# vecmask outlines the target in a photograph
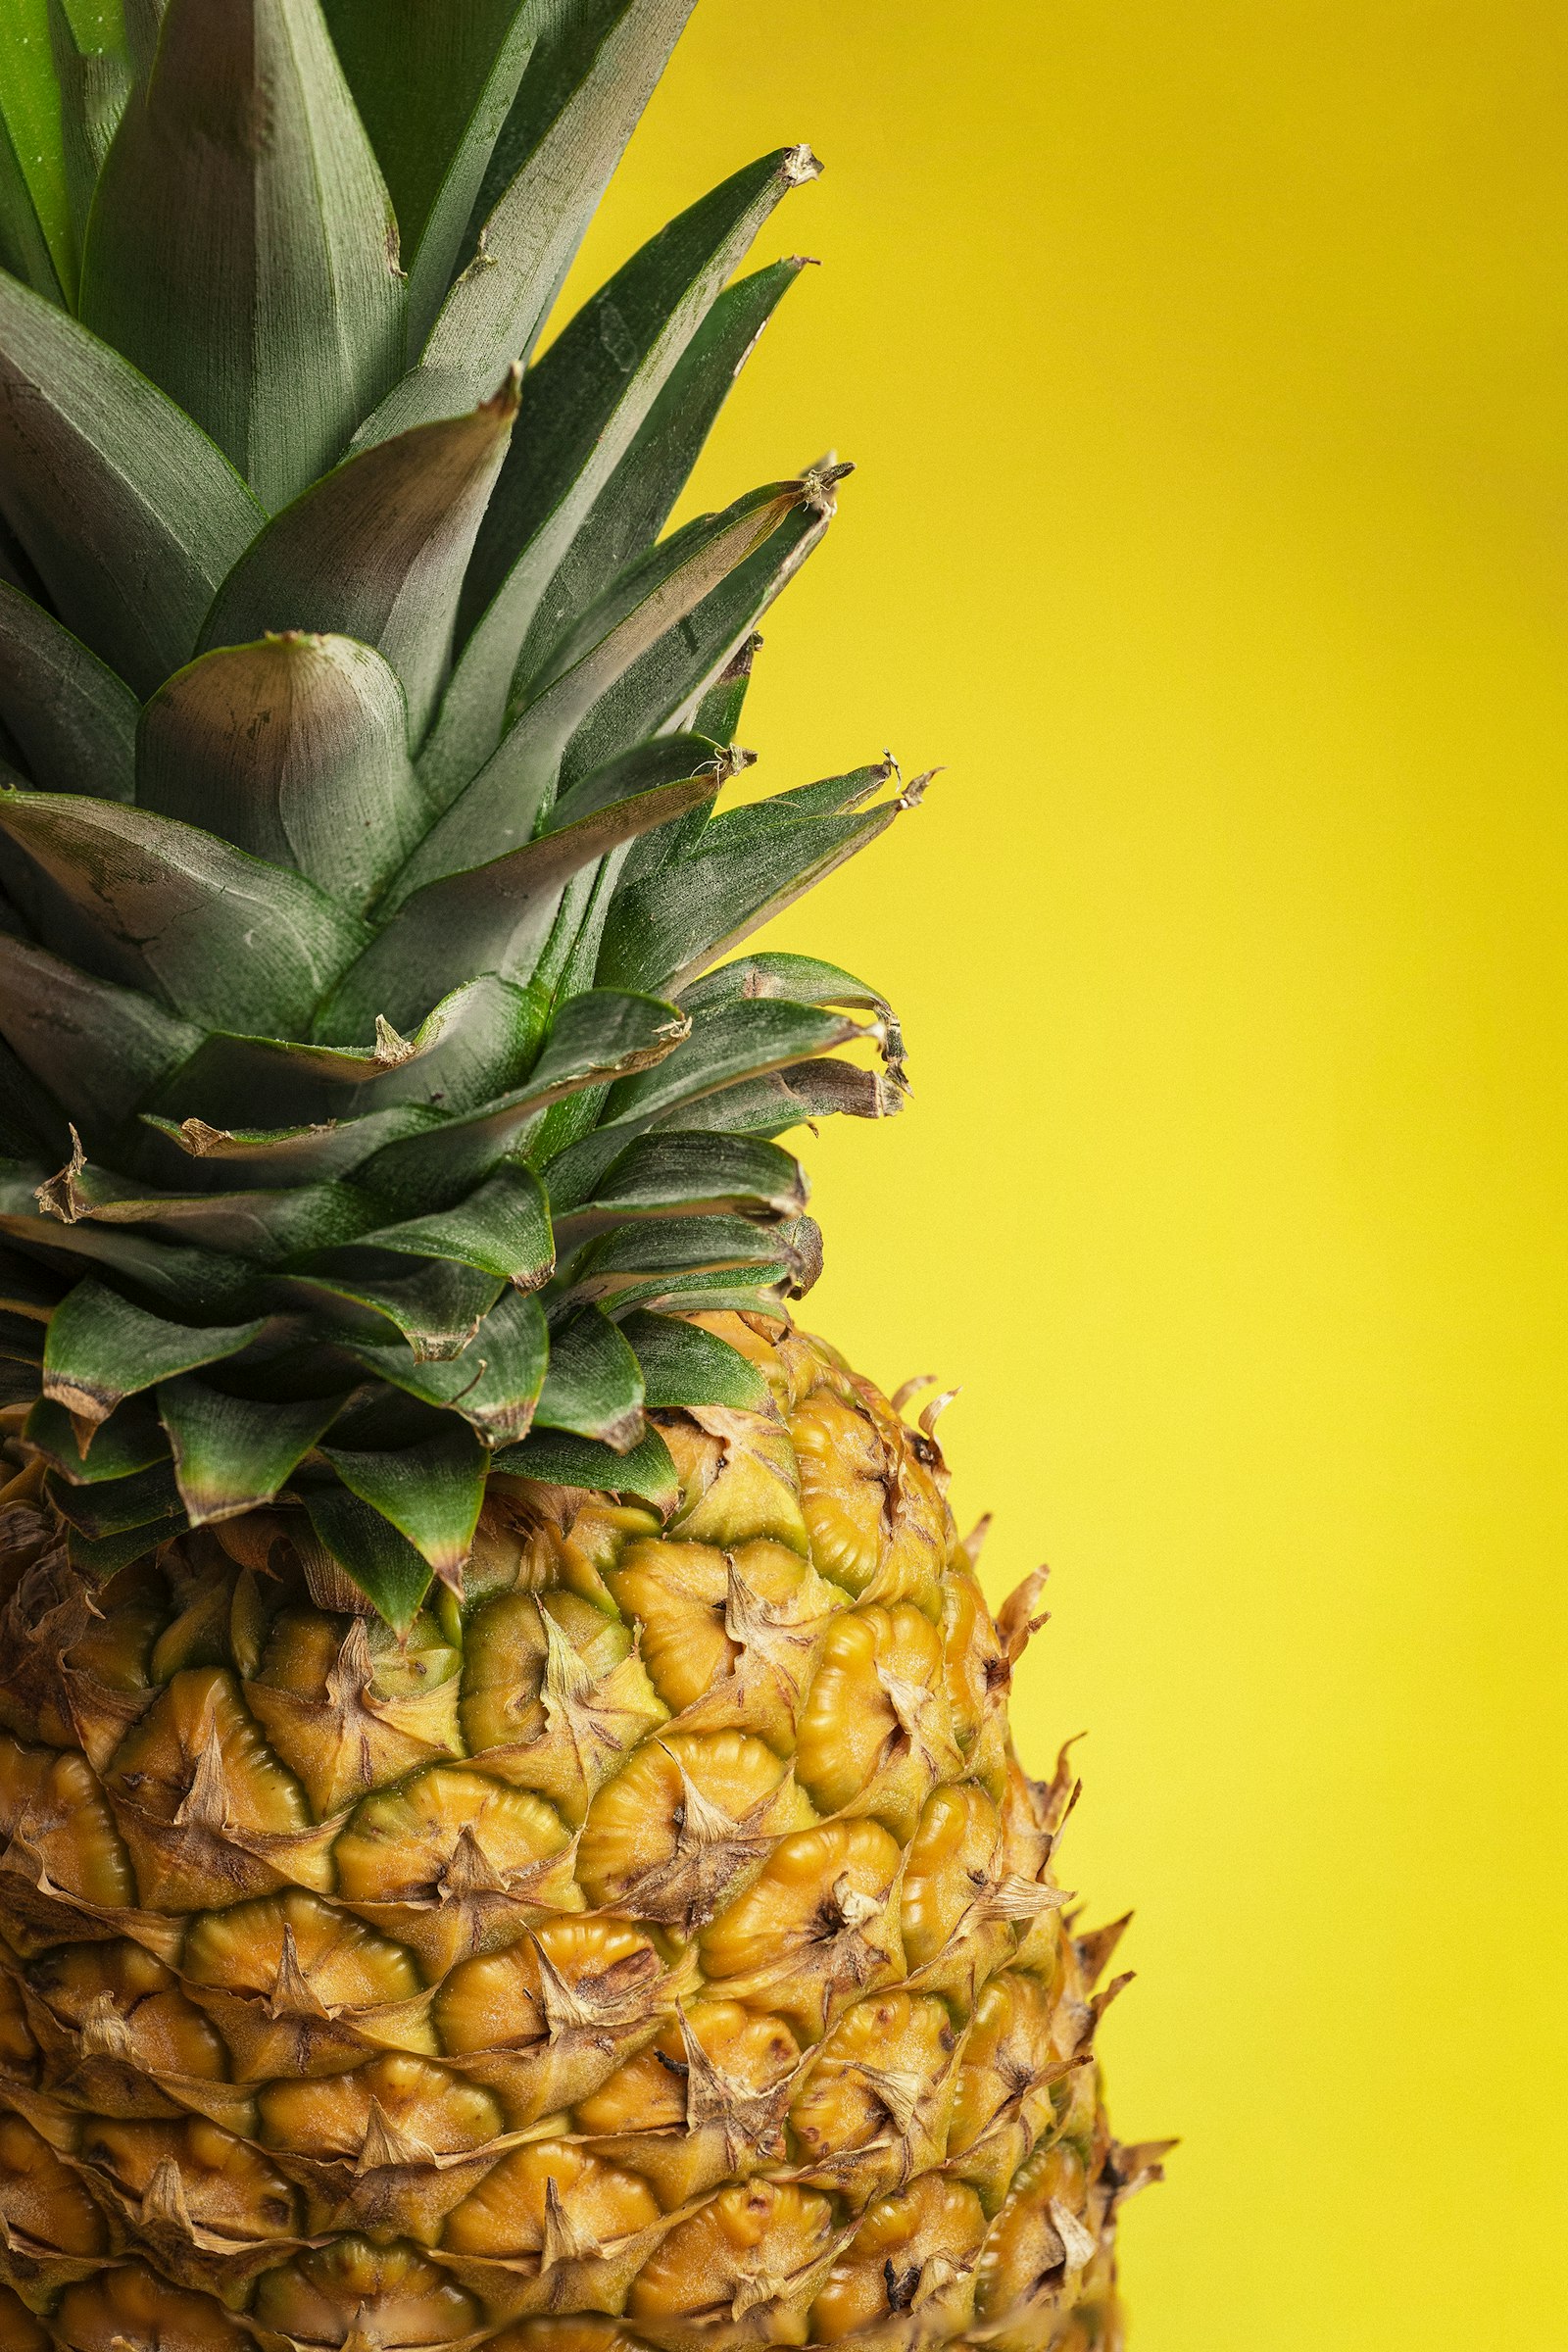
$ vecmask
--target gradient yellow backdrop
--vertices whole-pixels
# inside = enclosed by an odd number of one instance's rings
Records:
[[[782,215],[770,247],[821,255],[765,339],[704,468],[706,504],[838,446],[861,465],[827,547],[772,618],[745,731],[777,785],[896,751],[949,770],[922,812],[778,928],[778,941],[849,961],[893,994],[907,1020],[918,1095],[902,1123],[827,1133],[809,1151],[830,1256],[808,1313],[886,1383],[925,1369],[966,1384],[944,1428],[961,1512],[994,1507],[993,1590],[1049,1556],[1056,1615],[1023,1673],[1019,1731],[1037,1768],[1081,1728],[1087,1793],[1063,1854],[1097,1920],[1135,1903],[1132,1988],[1102,2037],[1122,2134],[1182,2133],[1167,2185],[1129,2210],[1125,2264],[1137,2352],[1450,2352],[1565,2345],[1565,607],[1568,16],[1518,0],[705,0],[584,264],[595,278],[666,214],[764,147],[809,137],[830,169]]]

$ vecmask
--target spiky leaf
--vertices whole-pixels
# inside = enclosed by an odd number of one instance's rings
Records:
[[[667,1519],[680,1499],[680,1480],[668,1448],[657,1430],[650,1428],[635,1446],[619,1453],[608,1446],[553,1430],[536,1430],[522,1443],[496,1456],[494,1468],[505,1475],[589,1491],[627,1494],[648,1501]]]
[[[694,0],[551,0],[541,11],[542,33],[492,158],[475,209],[481,220],[478,254],[453,287],[430,333],[423,357],[432,367],[459,371],[476,386],[529,351],[610,176],[694,4]]]
[[[402,680],[408,702],[411,743],[421,739],[444,669],[461,587],[471,546],[516,413],[516,386],[511,380],[469,414],[418,427],[350,458],[280,513],[224,581],[201,631],[202,649],[249,643],[270,633],[294,629],[353,638],[378,651]]]
[[[395,1527],[443,1580],[457,1584],[468,1553],[483,1497],[488,1455],[477,1434],[455,1421],[449,1430],[424,1442],[381,1452],[323,1446],[322,1453],[346,1488]]]
[[[426,1403],[460,1413],[489,1446],[506,1446],[520,1440],[532,1422],[550,1352],[547,1325],[537,1298],[509,1293],[482,1320],[464,1355],[447,1362],[416,1362],[405,1346],[350,1345],[349,1352],[366,1370]]]
[[[315,0],[168,0],[155,66],[131,97],[105,165],[83,255],[80,315],[207,429],[270,511],[284,505],[331,464],[403,366],[404,298],[389,200]]]
[[[716,297],[767,216],[787,191],[812,175],[817,167],[805,150],[788,150],[746,169],[664,229],[585,306],[525,379],[518,430],[481,526],[463,598],[470,625],[423,764],[428,784],[443,804],[485,761],[501,736],[518,657],[546,590]]]
[[[643,1373],[647,1404],[653,1408],[717,1405],[741,1411],[767,1412],[772,1409],[771,1394],[757,1367],[727,1342],[685,1319],[636,1311],[621,1322],[620,1331],[636,1354]]]
[[[214,594],[266,520],[263,511],[220,451],[182,412],[106,343],[28,290],[0,273],[0,504],[59,609],[87,645],[143,696],[189,658]]]
[[[298,1030],[367,942],[360,921],[300,876],[253,858],[202,831],[155,813],[74,796],[0,792],[0,829],[25,858],[16,863],[12,888],[73,958],[102,978],[150,993],[178,1014],[214,1027]]]
[[[552,1335],[550,1363],[535,1416],[537,1426],[564,1431],[600,1442],[623,1454],[644,1436],[644,1380],[637,1356],[615,1326],[591,1306],[578,1313]]]
[[[339,1411],[341,1399],[334,1396],[274,1403],[227,1394],[207,1382],[186,1377],[161,1382],[156,1393],[159,1414],[171,1444],[179,1496],[192,1527],[229,1519],[271,1501]]]
[[[447,291],[479,186],[537,37],[537,10],[530,0],[323,0],[324,14],[358,107],[383,172],[396,213],[407,290],[410,346],[418,349]]]
[[[205,1328],[175,1324],[147,1312],[90,1279],[76,1286],[51,1318],[44,1359],[44,1395],[83,1419],[103,1422],[123,1399],[174,1376],[224,1359],[254,1342],[267,1327],[263,1318],[236,1326]]]
[[[418,1550],[385,1517],[343,1485],[312,1486],[302,1497],[316,1536],[391,1627],[400,1634],[410,1627],[432,1581],[432,1569]]]
[[[0,581],[0,717],[27,760],[33,783],[47,791],[82,793],[128,803],[134,795],[137,700],[122,679],[29,597]]]
[[[428,818],[408,753],[406,701],[396,674],[378,654],[350,638],[291,632],[210,653],[170,680],[142,714],[136,792],[140,805],[218,834],[257,858],[292,868],[350,906],[361,906],[415,847]]]

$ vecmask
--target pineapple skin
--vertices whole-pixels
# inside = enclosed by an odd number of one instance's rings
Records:
[[[848,2341],[883,2352],[956,2343],[1024,2352],[1117,2352],[1114,2216],[1160,2151],[1117,2146],[1106,2125],[1093,2050],[1116,1931],[1074,1935],[1051,1859],[1076,1791],[1064,1756],[1051,1783],[1031,1783],[1013,1757],[1005,1703],[1038,1580],[992,1617],[946,1502],[941,1451],[827,1347],[763,1316],[703,1316],[766,1377],[772,1414],[708,1409],[656,1415],[681,1476],[673,1518],[609,1496],[493,1477],[462,1597],[441,1586],[403,1644],[293,1547],[288,1512],[260,1512],[177,1541],[91,1594],[66,1562],[28,1468],[0,1498],[0,2352],[491,2346],[494,2352],[685,2352]]]

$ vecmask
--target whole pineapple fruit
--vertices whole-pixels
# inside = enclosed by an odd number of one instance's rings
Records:
[[[1051,1864],[1074,1785],[1026,1779],[1006,1734],[1007,1680],[1031,1626],[1034,1580],[993,1620],[948,1510],[938,1443],[788,1318],[819,1262],[801,1169],[775,1139],[821,1114],[893,1112],[905,1083],[891,1009],[850,973],[797,956],[728,952],[918,800],[887,763],[720,812],[760,617],[828,527],[843,467],[827,462],[661,536],[728,387],[801,264],[735,274],[772,209],[818,169],[806,148],[769,156],[692,205],[532,357],[564,272],[691,0],[26,0],[0,50],[0,2333],[5,2352],[313,2352],[489,2345],[493,2352],[702,2352],[811,2342],[1107,2352],[1117,2344],[1113,2215],[1159,2156],[1111,2141],[1093,2058],[1114,1931],[1074,1935]]]

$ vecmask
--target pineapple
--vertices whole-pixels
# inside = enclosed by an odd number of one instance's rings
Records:
[[[740,271],[759,228],[819,167],[805,147],[761,158],[677,218],[534,356],[561,282],[691,0],[131,0],[52,2],[0,55],[0,2347],[86,2352],[716,2351],[811,2342],[1103,2352],[1118,2344],[1113,2218],[1161,2154],[1110,2138],[1093,2054],[1117,1930],[1076,1933],[1051,1863],[1076,1789],[1065,1758],[1039,1784],[1012,1757],[1005,1705],[1039,1580],[992,1615],[949,1511],[933,1405],[914,1423],[790,1319],[820,1262],[801,1168],[777,1138],[821,1115],[887,1116],[905,1092],[897,1022],[879,993],[833,965],[744,947],[760,924],[919,801],[887,762],[721,810],[761,614],[828,530],[845,468],[829,460],[664,533],[725,391],[802,265]]]

